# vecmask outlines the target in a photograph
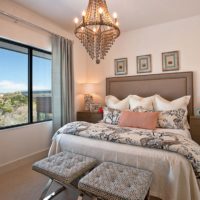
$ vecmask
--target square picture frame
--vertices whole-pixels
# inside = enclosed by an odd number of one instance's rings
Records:
[[[114,60],[115,66],[115,75],[127,75],[128,73],[128,59],[126,58],[119,58],[121,59],[116,59]]]
[[[195,116],[196,116],[200,117],[200,108],[195,108]]]
[[[152,58],[151,54],[149,54],[147,55],[138,56],[136,57],[137,61],[137,72],[138,74],[143,73],[151,73],[152,71]]]
[[[179,70],[179,51],[169,51],[171,52],[166,52],[162,53],[162,69],[163,73],[165,71],[175,71]]]
[[[91,104],[90,105],[90,112],[98,112],[99,108],[103,106],[99,103],[93,103]]]

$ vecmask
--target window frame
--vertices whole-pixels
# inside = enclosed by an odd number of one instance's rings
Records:
[[[1,127],[0,126],[0,130],[8,129],[13,128],[24,126],[41,123],[45,122],[52,121],[52,119],[42,120],[34,122],[33,119],[33,82],[33,51],[36,51],[47,54],[52,55],[52,53],[48,51],[35,47],[24,44],[11,40],[0,37],[0,41],[3,42],[10,44],[12,44],[21,47],[27,48],[28,52],[28,72],[27,76],[28,76],[28,113],[28,121],[27,123],[23,123],[9,126]],[[52,65],[52,60],[51,63]],[[10,51],[12,51],[11,49]]]

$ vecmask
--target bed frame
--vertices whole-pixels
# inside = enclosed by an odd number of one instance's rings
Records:
[[[167,99],[171,101],[186,95],[190,95],[191,96],[191,100],[188,107],[188,115],[191,116],[194,114],[193,103],[193,72],[182,72],[178,73],[167,73],[161,74],[145,75],[118,77],[107,78],[106,81],[106,95],[111,95],[115,96],[120,99],[122,99],[126,97],[131,94],[140,95],[138,96],[146,97],[151,96],[155,94],[158,94]]]

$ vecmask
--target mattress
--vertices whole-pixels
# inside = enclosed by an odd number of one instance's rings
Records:
[[[158,197],[164,200],[200,200],[200,193],[197,180],[192,167],[188,160],[182,156],[176,153],[156,149],[152,149],[124,144],[115,143],[87,138],[71,135],[65,134],[61,134],[56,136],[52,143],[49,153],[51,155],[57,153],[61,151],[69,151],[87,156],[93,157],[97,159],[101,162],[105,161],[109,161],[131,166],[152,171],[153,173],[153,181],[151,186],[150,195]],[[175,134],[180,134],[186,137],[191,138],[190,134],[188,130],[161,129],[157,129],[161,131],[168,131]]]

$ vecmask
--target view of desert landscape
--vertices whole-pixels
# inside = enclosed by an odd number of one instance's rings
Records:
[[[1,93],[0,96],[0,127],[12,126],[14,125],[28,123],[28,97],[27,92],[15,92],[13,93]],[[34,92],[33,97],[33,121],[40,121],[47,120],[52,118],[51,113],[47,113],[43,112],[37,113],[37,105],[36,100],[37,98],[37,102],[46,97],[51,97],[51,92],[49,91],[40,91],[38,92]]]

